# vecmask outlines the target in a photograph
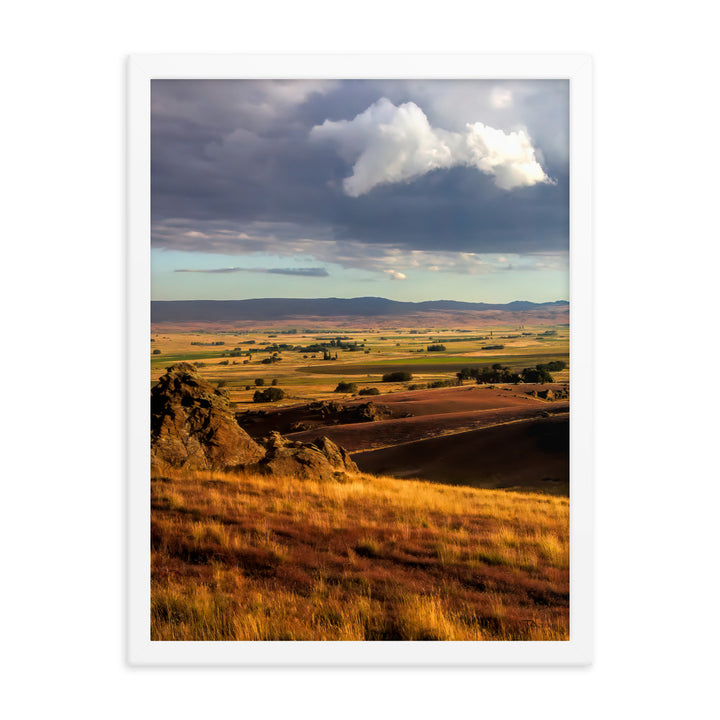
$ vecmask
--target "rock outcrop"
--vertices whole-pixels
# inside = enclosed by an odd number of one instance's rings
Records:
[[[331,400],[313,402],[307,407],[311,414],[316,412],[325,424],[348,424],[362,422],[371,422],[382,419],[389,414],[385,408],[379,407],[371,401],[365,403],[345,405],[337,401]]]
[[[288,475],[304,479],[327,480],[342,480],[348,472],[357,473],[358,469],[348,452],[334,443],[326,437],[320,437],[311,443],[306,443],[288,440],[278,433],[274,431],[267,442],[267,454],[254,468],[263,474]]]
[[[193,365],[183,362],[170,366],[151,392],[151,459],[154,468],[164,463],[173,467],[189,469],[222,469],[255,463],[263,457],[265,452],[237,423],[229,400],[225,393],[215,388],[200,376]]]
[[[542,399],[548,401],[553,401],[569,399],[569,392],[568,388],[564,387],[555,390],[548,388],[541,390],[535,390],[526,392],[526,394],[532,397]]]
[[[170,366],[151,392],[151,455],[153,470],[160,470],[165,466],[184,469],[202,469],[221,470],[242,468],[271,475],[289,475],[304,479],[327,480],[342,480],[348,472],[357,473],[358,469],[348,452],[325,437],[320,437],[311,443],[290,441],[277,432],[272,432],[264,447],[253,440],[238,424],[229,399],[223,391],[215,388],[200,376],[193,365],[183,362]]]

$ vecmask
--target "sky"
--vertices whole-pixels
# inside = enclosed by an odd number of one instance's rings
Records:
[[[568,82],[563,80],[155,80],[152,87],[152,297],[157,300],[283,297],[377,297],[414,301],[443,299],[495,303],[522,300],[541,302],[569,299],[568,276],[569,210]]]

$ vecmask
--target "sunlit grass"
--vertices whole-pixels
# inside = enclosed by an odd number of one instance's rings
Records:
[[[152,638],[158,640],[352,640],[397,639],[475,640],[568,639],[568,503],[566,498],[455,487],[359,475],[344,483],[206,472],[172,472],[152,482]]]

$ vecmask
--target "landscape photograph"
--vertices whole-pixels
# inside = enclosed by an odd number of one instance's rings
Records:
[[[151,438],[150,640],[154,641],[569,641],[570,636],[570,528],[569,84],[567,80],[206,80],[152,80],[151,103],[151,334],[149,339]]]

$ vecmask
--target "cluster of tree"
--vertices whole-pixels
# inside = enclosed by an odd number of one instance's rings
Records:
[[[490,345],[482,346],[481,349],[484,350],[499,350],[504,349],[504,345],[500,344],[495,344],[497,345]]]
[[[284,343],[273,343],[275,344],[270,344],[263,347],[262,350],[269,352],[277,352],[285,350],[291,351],[297,349],[295,345]]]
[[[397,371],[385,374],[381,377],[383,382],[402,382],[412,380],[412,373],[404,371]]]
[[[550,371],[562,370],[566,364],[561,361],[554,361],[546,364],[538,364],[533,368],[525,368],[519,373],[514,373],[510,368],[497,363],[489,367],[474,367],[464,368],[456,374],[457,379],[461,381],[473,378],[478,384],[513,383],[539,383],[554,382]]]
[[[232,350],[223,352],[223,357],[238,357],[245,356],[252,357],[252,350],[244,351],[238,347],[237,347]]]
[[[436,352],[445,351],[446,349],[445,345],[441,344],[431,344],[426,347],[427,352]]]
[[[272,364],[278,362],[279,362],[283,359],[275,355],[272,356],[267,358],[263,358],[261,361],[262,364]]]
[[[333,392],[347,393],[351,393],[356,392],[358,387],[356,383],[340,381]]]
[[[270,387],[264,390],[256,390],[253,396],[253,401],[257,403],[270,402],[275,402],[284,398],[285,394],[283,390],[277,387]]]
[[[517,383],[521,381],[520,375],[512,372],[509,368],[497,363],[489,367],[473,367],[463,368],[455,375],[459,381],[471,379],[475,380],[478,384],[495,383]]]
[[[536,334],[540,337],[547,336],[553,336],[557,335],[557,331],[555,330],[546,330],[546,331]]]
[[[327,342],[319,342],[304,346],[299,345],[285,349],[292,349],[296,352],[309,353],[314,353],[325,352],[328,348],[339,349],[352,352],[363,350],[366,347],[364,342],[360,343],[356,341],[350,342],[344,342],[340,337]],[[282,348],[285,346],[278,346]]]
[[[527,368],[523,369],[520,375],[523,383],[538,383],[553,382],[553,377],[544,365],[539,364],[534,368]]]
[[[225,345],[225,341],[206,342],[194,341],[190,343],[191,345],[200,346],[220,346]]]
[[[372,396],[379,395],[380,393],[379,389],[375,387],[369,387],[365,388],[361,388],[358,392],[359,395],[368,396]]]

